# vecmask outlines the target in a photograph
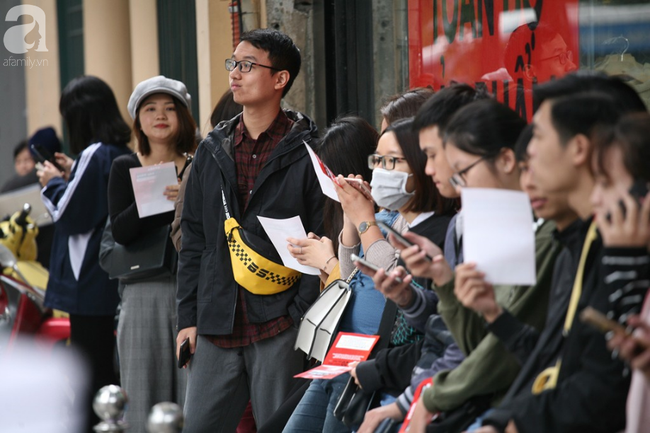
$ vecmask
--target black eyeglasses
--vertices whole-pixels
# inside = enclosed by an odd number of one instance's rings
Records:
[[[231,59],[225,59],[225,67],[227,71],[233,71],[237,66],[240,72],[245,73],[250,72],[253,66],[258,66],[278,71],[282,70],[271,66],[264,65],[246,60],[238,61]]]
[[[559,54],[539,60],[540,61],[550,60],[553,59],[558,58],[561,65],[565,65],[568,61],[573,61],[573,56],[572,51],[568,50]]]
[[[465,187],[466,185],[465,176],[469,171],[471,169],[480,163],[488,158],[488,156],[484,155],[476,161],[463,169],[453,174],[449,180],[451,184],[454,188],[461,187]]]
[[[404,157],[385,156],[374,154],[368,156],[368,166],[371,170],[380,166],[384,169],[389,170],[393,170],[397,162],[405,161]]]

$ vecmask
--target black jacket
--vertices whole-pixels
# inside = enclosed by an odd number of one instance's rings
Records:
[[[562,336],[566,305],[563,314],[554,314],[554,322],[548,324],[540,336],[536,346],[512,388],[499,407],[487,416],[483,423],[495,426],[502,432],[509,419],[513,419],[520,433],[565,432],[617,432],[625,427],[625,402],[630,380],[623,375],[623,363],[612,359],[602,334],[580,321],[577,314],[588,305],[606,313],[609,308],[608,297],[610,289],[604,285],[601,261],[603,251],[601,239],[596,239],[591,246],[584,271],[583,288],[573,323],[567,337]],[[561,355],[561,365],[556,388],[532,395],[530,384],[542,369],[556,362],[557,354]],[[580,257],[582,246],[590,221],[582,223],[580,241],[574,244],[571,256],[577,262]],[[574,277],[577,263],[572,269]]]
[[[245,212],[240,216],[237,191],[237,178],[233,150],[233,138],[236,125],[241,121],[241,115],[220,124],[202,141],[196,153],[187,186],[181,225],[183,235],[179,261],[177,298],[178,316],[178,330],[196,325],[200,335],[226,335],[232,333],[238,288],[233,276],[224,228],[225,215],[221,192],[222,184],[231,215],[247,230],[268,241],[268,238],[257,217],[288,218],[299,215],[307,232],[322,233],[323,195],[304,142],[311,143],[318,133],[315,124],[303,114],[286,111],[287,116],[295,122],[292,129],[273,151],[256,180]],[[278,317],[289,315],[297,326],[304,312],[319,295],[319,279],[315,276],[304,275],[297,283],[286,291],[273,295],[255,295],[245,290],[248,319],[253,323],[263,323]]]

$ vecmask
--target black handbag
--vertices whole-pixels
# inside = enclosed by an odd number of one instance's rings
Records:
[[[371,409],[377,406],[379,402],[379,397],[376,392],[368,392],[364,391],[357,386],[353,377],[350,377],[333,411],[334,416],[341,421],[348,427],[352,428],[356,427],[358,428],[363,421],[366,412]]]
[[[131,282],[148,278],[174,274],[176,269],[177,255],[170,238],[170,225],[165,225],[125,246],[114,241],[109,220],[108,218],[104,232],[100,254],[104,256],[102,260],[102,268],[108,272],[111,279],[118,279],[123,282]],[[106,250],[112,239],[113,245],[112,249],[107,252]]]

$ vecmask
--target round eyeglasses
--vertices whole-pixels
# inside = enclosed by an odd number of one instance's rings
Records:
[[[406,159],[402,157],[384,156],[376,154],[368,155],[368,168],[373,169],[377,168],[380,166],[384,169],[389,170],[393,170],[397,162],[405,161]]]
[[[238,67],[240,72],[245,73],[250,72],[253,66],[258,66],[278,71],[280,71],[280,69],[270,66],[264,65],[246,60],[238,61],[231,59],[225,59],[225,69],[228,71],[232,71]]]
[[[544,61],[553,59],[558,58],[559,61],[561,65],[565,65],[568,62],[572,62],[573,60],[573,56],[572,51],[568,50],[559,54],[542,59],[538,60],[540,61]]]

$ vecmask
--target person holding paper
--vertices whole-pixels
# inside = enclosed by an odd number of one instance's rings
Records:
[[[578,319],[578,312],[588,305],[606,313],[609,308],[609,289],[601,287],[603,250],[600,237],[592,224],[593,206],[589,199],[594,183],[591,157],[594,138],[598,130],[616,122],[622,112],[645,110],[643,103],[632,89],[617,79],[598,76],[568,76],[561,80],[545,84],[536,89],[536,99],[543,101],[533,119],[534,135],[528,147],[529,164],[537,185],[544,191],[566,194],[571,208],[579,215],[579,239],[569,248],[573,258],[572,267],[562,276],[569,279],[565,304],[555,307],[561,311],[552,315],[513,385],[499,406],[483,420],[482,432],[520,431],[525,432],[560,431],[620,431],[625,424],[624,404],[630,378],[624,376],[622,363],[613,361],[605,346],[602,335]]]
[[[371,196],[378,205],[390,211],[399,211],[400,217],[391,225],[397,230],[402,231],[407,228],[423,235],[431,237],[443,245],[448,223],[455,210],[455,201],[444,198],[437,191],[432,180],[424,171],[426,158],[419,148],[417,135],[412,128],[413,119],[402,119],[391,124],[380,136],[376,151],[367,157],[368,167],[373,166],[373,175]],[[339,241],[339,255],[342,276],[346,276],[355,270],[350,254],[363,254],[372,263],[387,267],[397,265],[396,251],[385,239],[377,224],[377,220],[384,221],[387,212],[375,213],[373,202],[346,181],[343,176],[338,176],[340,187],[336,187],[344,213],[345,219]],[[354,295],[344,314],[339,327],[341,331],[369,334],[377,333],[382,320],[387,320],[395,331],[391,335],[380,338],[390,338],[388,345],[395,346],[413,343],[422,338],[422,332],[406,323],[401,314],[383,315],[385,299],[383,295],[375,289],[365,275],[354,288]],[[349,377],[346,373],[326,383],[314,381],[284,430],[287,433],[295,431],[350,431],[345,425],[333,416],[333,412],[342,390]],[[388,401],[395,399],[386,395]],[[384,176],[378,182],[377,176]],[[424,285],[429,285],[424,281],[419,282]]]
[[[108,193],[112,235],[116,242],[126,246],[171,223],[174,216],[173,210],[141,218],[139,214],[130,169],[153,166],[165,162],[173,162],[180,179],[188,161],[187,154],[192,154],[196,148],[195,135],[196,125],[190,113],[190,96],[183,82],[160,76],[144,80],[136,86],[129,100],[128,109],[138,141],[137,152],[117,158],[113,163],[109,181]],[[147,415],[150,408],[159,401],[172,401],[182,405],[185,393],[185,370],[178,370],[175,361],[175,302],[176,280],[175,275],[167,270],[161,270],[159,274],[138,280],[121,281],[120,288],[121,305],[117,336],[120,367],[121,384],[129,396],[129,409],[125,417],[133,432],[145,432]],[[167,200],[174,201],[178,198],[178,182],[168,186],[164,194]]]
[[[178,345],[188,337],[193,356],[190,362],[185,410],[185,432],[234,432],[250,397],[256,424],[263,425],[286,397],[294,382],[293,376],[305,369],[304,355],[294,350],[298,322],[319,293],[319,276],[303,275],[274,294],[263,294],[278,288],[276,283],[250,285],[234,274],[233,269],[245,271],[232,259],[226,232],[226,221],[238,224],[245,232],[254,234],[261,247],[272,246],[257,217],[281,219],[299,216],[307,232],[322,233],[322,192],[307,149],[317,133],[316,125],[303,114],[281,109],[281,100],[291,87],[300,69],[300,52],[291,39],[282,33],[271,29],[257,29],[242,35],[241,41],[225,64],[235,102],[243,106],[243,113],[229,121],[220,123],[202,142],[196,153],[187,186],[181,222],[182,246],[179,258],[177,300],[178,322]]]
[[[402,257],[413,274],[432,278],[439,298],[438,309],[454,338],[467,357],[456,369],[437,373],[434,377],[434,386],[425,391],[417,405],[422,406],[424,401],[429,412],[443,411],[450,412],[469,402],[477,411],[488,407],[503,396],[519,371],[516,359],[506,351],[497,339],[485,330],[482,319],[472,311],[462,306],[455,294],[455,283],[454,274],[442,256],[440,248],[425,238],[407,233],[406,237],[417,245],[402,250]],[[462,108],[453,116],[445,131],[445,153],[454,173],[452,177],[456,187],[484,187],[519,190],[519,171],[513,149],[518,136],[526,124],[513,110],[493,100],[484,100],[472,103]],[[500,301],[521,319],[541,329],[544,323],[552,270],[557,251],[551,236],[554,225],[547,223],[536,230],[536,257],[537,283],[532,287],[510,286],[498,286],[494,288]],[[385,293],[399,292],[413,278],[400,267],[388,274],[380,270],[374,277],[376,286]],[[474,418],[467,413],[464,419],[461,411],[460,417],[467,426]],[[394,286],[398,276],[404,280],[403,285]],[[435,259],[431,262],[424,257],[425,252]]]
[[[421,348],[418,344],[389,348],[378,353],[374,359],[360,364],[352,371],[359,385],[368,391],[380,388],[402,391],[395,402],[369,411],[364,420],[363,429],[372,429],[386,418],[403,419],[412,403],[414,394],[423,379],[435,375],[438,371],[452,369],[462,362],[464,355],[453,339],[437,311],[438,298],[429,287],[418,289],[409,286],[404,289],[408,292],[400,308],[409,324],[426,332]],[[490,98],[487,93],[464,84],[455,84],[439,91],[422,106],[414,120],[414,128],[419,131],[419,144],[427,158],[425,173],[430,176],[442,196],[451,199],[457,199],[460,193],[448,182],[453,173],[446,158],[442,139],[446,127],[457,110],[475,101]],[[461,210],[451,218],[445,237],[444,256],[453,268],[463,262],[462,247],[462,229],[460,221]]]
[[[98,420],[91,407],[95,392],[105,385],[116,383],[113,367],[114,351],[114,317],[119,300],[116,281],[111,281],[99,265],[99,246],[108,214],[107,188],[111,164],[116,158],[129,152],[130,129],[121,117],[114,94],[105,82],[94,76],[82,76],[69,82],[62,92],[59,108],[69,137],[71,151],[79,156],[74,160],[57,152],[57,162],[65,169],[63,173],[47,160],[37,172],[42,187],[41,197],[53,219],[55,228],[45,302],[46,306],[70,313],[71,343],[85,355],[91,367],[92,385],[87,395],[80,396],[88,412],[86,431],[91,431]]]
[[[322,136],[318,150],[318,156],[336,175],[354,173],[361,174],[366,181],[371,180],[372,172],[367,163],[367,156],[375,151],[377,145],[378,135],[375,129],[365,120],[359,117],[347,116],[335,120]],[[324,236],[319,236],[311,232],[306,239],[289,239],[288,250],[301,264],[321,269],[321,281],[326,286],[328,282],[340,278],[339,261],[337,256],[339,243],[338,237],[343,226],[344,214],[340,203],[332,199],[326,199],[323,210],[324,218]]]

